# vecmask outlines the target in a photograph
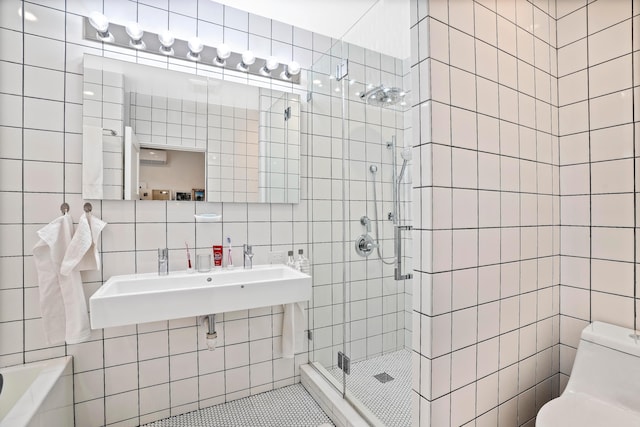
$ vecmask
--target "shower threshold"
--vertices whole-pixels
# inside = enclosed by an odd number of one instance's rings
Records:
[[[349,391],[347,390],[346,400],[344,399],[341,391],[341,386],[337,380],[320,364],[315,362],[300,366],[301,379],[301,383],[309,393],[331,419],[337,427],[387,427],[380,420]]]
[[[356,361],[351,363],[351,374],[346,377],[347,385],[347,399],[354,402],[357,409],[364,412],[361,408],[365,408],[383,425],[390,427],[409,427],[411,423],[411,354],[408,350],[404,349]],[[334,367],[329,370],[329,377],[335,380],[339,391],[343,390],[339,379],[343,376],[338,368]]]

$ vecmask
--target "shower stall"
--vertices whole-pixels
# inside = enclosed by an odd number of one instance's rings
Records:
[[[380,51],[361,47],[350,37],[370,26],[365,15],[342,39],[333,42],[327,52],[316,60],[308,78],[307,109],[313,112],[306,127],[308,142],[307,162],[311,185],[307,191],[310,208],[308,214],[312,261],[313,299],[309,307],[309,361],[371,425],[409,426],[411,409],[411,309],[412,305],[411,228],[410,190],[411,186],[411,131],[410,100],[411,96],[408,59]],[[374,13],[375,5],[368,13]]]

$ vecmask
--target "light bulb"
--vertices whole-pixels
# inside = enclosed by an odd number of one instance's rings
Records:
[[[230,57],[231,53],[231,49],[224,43],[222,43],[217,47],[216,52],[217,56],[214,59],[214,65],[218,66],[222,66],[221,67],[226,65],[226,59]]]
[[[175,39],[171,32],[167,30],[165,30],[158,35],[158,37],[161,44],[160,52],[166,55],[173,55],[174,53],[172,46],[175,40]]]
[[[281,78],[286,79],[284,80],[289,80],[294,76],[299,74],[301,70],[300,64],[295,61],[291,61],[286,67],[285,69],[281,74]]]
[[[293,76],[299,74],[301,70],[301,67],[299,63],[295,61],[291,61],[288,65],[287,68],[287,72]]]
[[[260,69],[260,73],[265,76],[270,76],[271,72],[277,68],[278,68],[279,64],[277,58],[273,56],[269,56],[265,61],[265,62],[264,66]]]
[[[125,28],[126,32],[130,38],[129,45],[136,49],[145,49],[145,44],[142,39],[144,32],[141,26],[136,22],[128,22]]]
[[[200,54],[204,48],[203,42],[197,37],[193,37],[188,40],[188,44],[189,52],[187,55],[188,58],[192,60],[196,60],[196,61],[200,59]]]
[[[265,67],[270,71],[272,71],[276,69],[279,65],[279,63],[276,57],[272,56],[271,56],[267,58],[265,62]]]
[[[92,26],[99,32],[103,33],[108,30],[109,22],[106,16],[96,11],[92,11],[89,16],[89,21]]]
[[[249,49],[242,54],[242,57],[241,62],[237,65],[237,69],[241,71],[245,71],[246,72],[251,65],[255,63],[255,56]]]
[[[102,41],[113,41],[113,37],[108,30],[109,25],[109,21],[107,17],[101,13],[96,11],[94,11],[89,14],[89,22],[92,27],[97,30],[97,38]]]
[[[231,49],[230,48],[227,44],[223,43],[221,43],[217,48],[217,53],[218,57],[222,59],[226,59],[230,57],[231,53]]]

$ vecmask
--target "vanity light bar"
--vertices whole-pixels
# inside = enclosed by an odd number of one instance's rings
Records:
[[[120,47],[165,57],[169,56],[191,62],[197,62],[223,69],[243,71],[247,73],[293,83],[300,84],[300,69],[298,64],[294,61],[282,64],[275,62],[275,57],[264,58],[253,57],[253,61],[247,59],[252,57],[247,52],[240,53],[230,52],[226,58],[221,58],[219,48],[199,44],[199,39],[193,38],[188,41],[175,38],[169,46],[162,46],[158,34],[145,31],[138,40],[132,40],[132,22],[128,32],[126,26],[108,22],[108,29],[100,33],[92,24],[89,17],[84,17],[83,39],[111,44]],[[163,39],[166,43],[167,34],[163,34]],[[274,62],[278,66],[272,69]],[[221,44],[224,50],[227,45]],[[243,63],[243,54],[246,61]],[[142,31],[139,27],[135,29]]]

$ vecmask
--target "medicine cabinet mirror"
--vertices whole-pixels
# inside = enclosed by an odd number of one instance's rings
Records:
[[[298,203],[300,198],[300,95],[272,89],[96,56],[84,55],[83,115],[83,198],[88,199],[127,200],[147,199],[156,200],[188,200],[218,202],[245,202]]]

